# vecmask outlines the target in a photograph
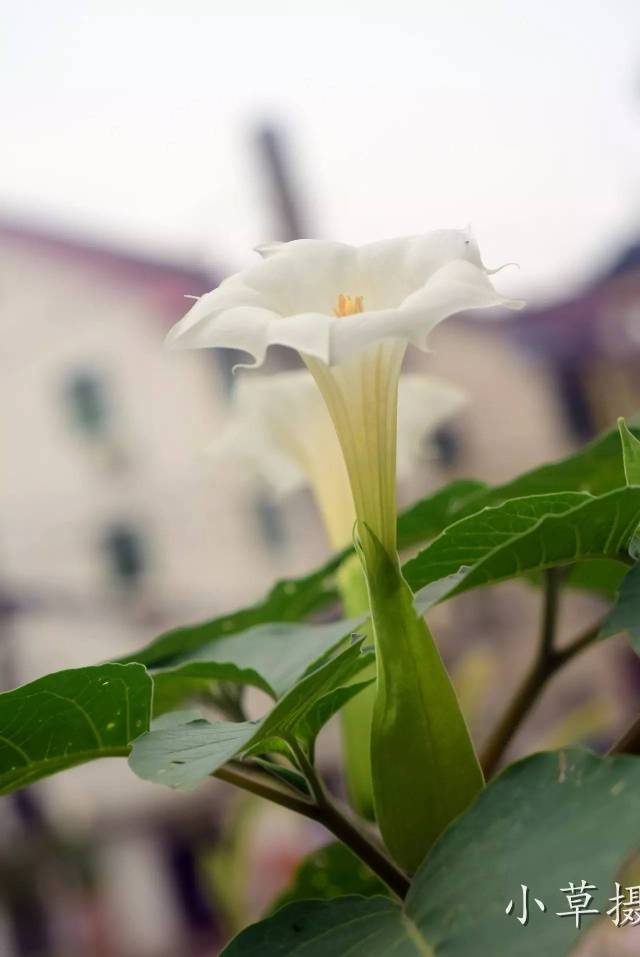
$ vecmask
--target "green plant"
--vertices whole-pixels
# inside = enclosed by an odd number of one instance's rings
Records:
[[[5,794],[50,774],[102,756],[128,756],[131,769],[142,779],[189,790],[212,776],[320,823],[341,843],[307,860],[283,907],[232,941],[227,956],[565,957],[594,916],[596,890],[607,897],[616,888],[612,919],[627,922],[620,868],[640,842],[640,719],[604,757],[576,749],[532,755],[496,774],[509,742],[551,678],[594,644],[625,631],[636,651],[640,647],[640,439],[621,421],[619,427],[563,461],[547,464],[493,488],[476,481],[455,481],[396,516],[396,401],[401,362],[408,341],[424,345],[424,331],[456,309],[502,302],[466,234],[437,234],[358,250],[325,243],[294,245],[294,252],[269,248],[266,266],[234,278],[195,305],[175,337],[185,336],[194,345],[240,345],[262,358],[271,341],[298,347],[322,394],[334,427],[321,458],[354,540],[306,578],[278,583],[261,603],[201,624],[173,630],[121,661],[59,672],[0,696],[0,788]],[[541,636],[530,670],[479,757],[424,614],[458,594],[520,577],[541,591]],[[403,290],[399,307],[364,310],[362,297],[339,296],[335,319],[309,312],[283,316],[266,309],[260,283],[272,293],[317,292],[313,269],[343,276],[355,265],[358,282],[369,260],[379,269],[383,260],[397,271],[388,275],[389,288]],[[315,741],[328,721],[339,712],[348,712],[349,746],[345,750],[349,782],[354,784],[351,808],[329,792],[315,762]],[[582,588],[609,600],[609,612],[561,648],[557,644],[557,616],[563,590]],[[253,685],[271,697],[272,705],[260,720],[247,720],[242,692]],[[206,690],[219,718],[190,710],[195,692]],[[312,618],[340,602],[350,617],[320,624]],[[565,893],[565,914],[540,899],[547,893]],[[344,512],[344,489],[352,488],[354,513]],[[377,275],[369,280],[374,300],[384,298]],[[422,547],[402,566],[399,555],[407,546]],[[229,319],[233,315],[240,331],[230,340]],[[404,270],[418,289],[398,281]]]

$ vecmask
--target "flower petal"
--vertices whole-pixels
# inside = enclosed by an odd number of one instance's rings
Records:
[[[281,247],[286,244],[281,241],[273,241],[261,244],[255,247],[254,250],[256,252],[265,259],[281,251]]]
[[[237,377],[232,399],[232,408],[229,425],[210,448],[218,461],[227,456],[245,463],[254,478],[262,479],[278,494],[285,494],[312,482],[326,465],[334,471],[344,470],[337,439],[328,413],[311,375],[305,368],[268,375],[243,374]],[[346,473],[343,479],[348,492]]]
[[[332,316],[339,293],[351,289],[356,277],[356,249],[349,245],[319,240],[297,240],[270,247],[267,258],[239,274],[237,278],[244,285],[258,292],[274,311],[285,317],[302,313],[317,312]]]
[[[224,281],[217,289],[201,298],[167,336],[167,343],[178,348],[222,347],[240,349],[252,355],[257,366],[262,363],[269,345],[282,345],[330,364],[340,363],[378,341],[398,339],[426,349],[426,336],[438,322],[455,312],[466,309],[505,305],[516,309],[521,303],[501,297],[494,289],[481,262],[476,242],[467,231],[443,230],[422,236],[381,242],[359,248],[314,239],[268,245],[263,251],[266,259]],[[335,318],[333,311],[339,293],[354,297],[364,296],[365,313]]]
[[[357,293],[364,296],[366,310],[396,308],[410,295],[421,287],[445,264],[455,260],[465,260],[482,269],[483,267],[477,243],[469,230],[438,230],[422,235],[385,240],[365,245],[358,249],[358,263],[360,281]]]
[[[198,348],[217,347],[238,349],[250,353],[259,365],[263,362],[268,345],[268,330],[270,322],[278,319],[277,315],[268,310],[257,307],[239,305],[222,311],[208,312],[205,295],[178,324],[171,329],[165,341],[172,348]]]
[[[408,477],[420,462],[425,460],[425,453],[433,436],[434,430],[459,411],[467,402],[467,397],[463,390],[442,379],[417,373],[405,373],[400,377],[398,397],[397,456],[397,474],[400,479]]]
[[[286,496],[307,484],[307,479],[293,458],[271,440],[269,434],[260,432],[251,416],[245,417],[239,413],[215,441],[208,450],[211,461],[222,468],[232,462],[238,469],[243,479],[260,486],[264,483],[278,496]]]
[[[399,308],[364,313],[354,316],[335,319],[331,324],[330,364],[339,364],[376,342],[388,339],[404,340],[426,352],[428,334],[440,321],[457,312],[470,309],[503,306],[519,309],[522,302],[508,299],[498,293],[483,270],[470,262],[457,260],[440,267],[420,289],[407,297]]]
[[[419,348],[426,349],[426,338],[431,329],[442,320],[455,313],[481,308],[505,307],[518,310],[524,307],[525,301],[502,296],[493,286],[485,270],[465,261],[455,261],[442,266],[423,287],[408,297],[401,305],[400,311],[410,316],[415,335],[409,340]]]
[[[199,299],[182,320],[173,327],[166,340],[168,345],[179,348],[228,347],[249,352],[260,366],[269,345],[283,345],[327,361],[329,350],[329,328],[338,294],[352,287],[355,274],[356,248],[344,244],[314,240],[300,240],[288,243],[272,244],[265,249],[267,257],[257,264],[223,281],[218,288]]]
[[[350,541],[355,515],[346,469],[331,418],[312,376],[306,369],[268,375],[246,374],[237,377],[228,425],[210,448],[210,455],[220,467],[230,462],[240,466],[240,476],[254,484],[265,484],[279,497],[310,485],[324,520],[328,536],[334,548],[342,547]],[[407,373],[399,379],[397,474],[401,478],[408,477],[420,462],[424,463],[426,442],[436,426],[456,411],[464,401],[464,395],[459,389],[443,380],[417,373]]]

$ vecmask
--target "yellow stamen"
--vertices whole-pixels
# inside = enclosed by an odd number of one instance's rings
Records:
[[[358,314],[363,312],[363,296],[355,296],[357,297],[346,296],[342,293],[338,295],[337,305],[334,311],[335,317],[344,317]]]

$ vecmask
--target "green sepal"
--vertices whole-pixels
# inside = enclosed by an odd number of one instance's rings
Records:
[[[376,818],[385,843],[398,864],[412,874],[447,825],[468,807],[483,786],[482,772],[452,685],[435,643],[424,620],[414,609],[412,592],[402,576],[396,556],[390,557],[369,529],[362,532],[368,538],[362,549],[366,571],[377,654],[378,678],[372,725],[372,773]]]

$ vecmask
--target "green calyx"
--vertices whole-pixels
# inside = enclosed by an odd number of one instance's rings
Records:
[[[414,609],[412,592],[401,574],[397,556],[390,556],[367,527],[360,530],[360,552],[366,574],[377,655],[377,681],[371,733],[372,776],[376,818],[386,845],[398,864],[412,874],[447,825],[470,805],[483,786],[482,772],[452,685],[432,636],[425,622]]]

